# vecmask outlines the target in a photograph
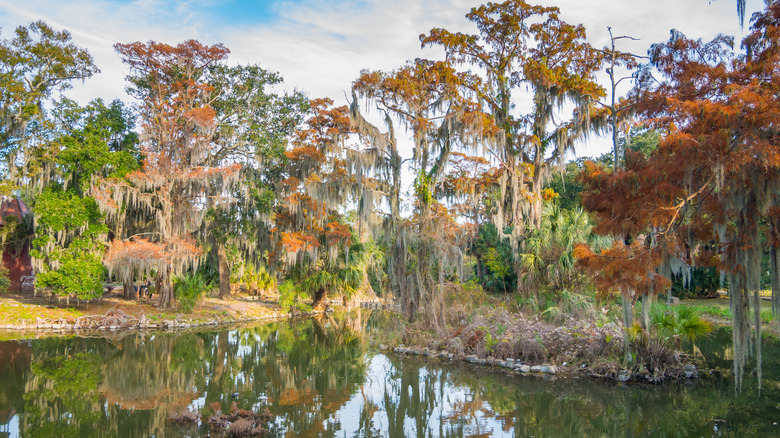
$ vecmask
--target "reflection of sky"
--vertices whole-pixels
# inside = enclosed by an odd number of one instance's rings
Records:
[[[19,415],[15,414],[10,421],[8,425],[8,430],[6,431],[10,432],[10,436],[12,437],[19,436],[20,432],[19,431]]]
[[[362,390],[355,393],[347,403],[327,421],[331,423],[340,423],[341,429],[337,436],[368,436],[371,431],[360,430],[360,414],[366,402],[371,402],[377,405],[378,409],[373,415],[372,426],[374,430],[386,435],[389,427],[387,410],[384,401],[385,390],[390,392],[395,403],[400,391],[401,370],[396,369],[385,355],[379,354],[367,358],[366,375]],[[469,388],[455,385],[449,382],[442,385],[440,377],[446,370],[423,367],[419,372],[418,386],[422,388],[426,379],[432,374],[436,377],[432,394],[427,394],[435,403],[426,423],[427,430],[422,432],[417,430],[417,419],[407,416],[404,421],[404,436],[438,436],[440,430],[446,431],[451,427],[457,426],[448,419],[456,410],[458,405],[471,400],[472,394]],[[493,436],[513,437],[513,431],[506,432],[502,430],[503,422],[484,414],[493,410],[487,402],[483,402],[481,409],[474,417],[462,417],[453,421],[464,425],[464,436],[489,433]]]

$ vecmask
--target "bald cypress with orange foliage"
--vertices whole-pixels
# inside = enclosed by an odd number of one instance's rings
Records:
[[[742,52],[735,52],[733,37],[719,36],[709,42],[689,39],[675,30],[667,43],[654,45],[650,51],[652,63],[661,75],[660,82],[645,76],[634,95],[648,124],[665,133],[657,150],[647,159],[629,154],[625,170],[612,174],[590,164],[582,176],[590,191],[583,195],[583,205],[598,218],[597,232],[619,237],[612,249],[597,255],[581,248],[582,263],[593,268],[604,278],[617,271],[632,278],[602,285],[613,289],[632,282],[648,283],[660,272],[668,273],[672,260],[682,260],[686,266],[716,266],[727,278],[734,324],[734,367],[737,389],[741,388],[744,365],[748,359],[751,325],[756,332],[754,349],[760,383],[761,335],[759,284],[761,254],[767,248],[775,261],[778,252],[777,229],[780,198],[780,57],[780,2],[771,1],[764,12],[753,15],[751,32],[742,42]],[[778,265],[773,263],[773,294],[776,303],[778,293]],[[621,241],[635,239],[629,248]],[[636,293],[647,293],[635,285]]]
[[[202,224],[209,197],[220,196],[223,190],[238,182],[240,164],[210,165],[208,159],[218,126],[215,108],[210,104],[218,97],[206,79],[208,68],[224,60],[230,51],[221,44],[206,46],[192,39],[175,46],[157,42],[118,44],[114,47],[131,70],[127,78],[130,83],[129,93],[138,100],[138,109],[141,116],[141,151],[144,156],[142,168],[129,174],[123,180],[102,178],[95,191],[100,207],[111,216],[131,213],[141,215],[151,223],[149,232],[114,240],[105,257],[106,266],[122,280],[131,280],[141,272],[149,276],[155,271],[159,294],[158,306],[167,307],[173,299],[172,280],[198,264],[203,251],[192,235]]]

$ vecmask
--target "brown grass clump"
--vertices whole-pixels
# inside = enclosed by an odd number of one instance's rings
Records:
[[[254,437],[267,435],[269,432],[266,426],[273,417],[267,409],[262,412],[256,412],[248,410],[239,409],[236,402],[232,402],[230,415],[222,413],[220,404],[216,402],[209,405],[213,412],[209,418],[208,423],[215,432],[220,433],[224,433],[228,436],[233,437]]]
[[[677,353],[669,343],[647,336],[629,341],[637,359],[633,363],[621,365],[624,341],[623,331],[620,323],[611,318],[607,307],[596,309],[588,296],[563,291],[557,304],[540,313],[534,304],[521,309],[508,298],[497,298],[486,294],[478,285],[470,284],[445,283],[438,298],[442,305],[438,306],[439,322],[434,323],[422,313],[414,323],[409,323],[400,318],[393,319],[389,317],[379,334],[381,344],[412,346],[407,351],[422,354],[424,346],[434,352],[438,351],[452,354],[454,358],[466,359],[469,355],[484,359],[486,363],[494,363],[493,359],[500,360],[511,359],[526,365],[555,365],[566,372],[617,379],[623,369],[632,381],[643,377],[654,383],[669,377],[679,377],[683,373]]]
[[[498,298],[488,295],[479,285],[467,284],[445,283],[442,288],[443,318],[446,327],[433,327],[422,314],[415,323],[401,323],[390,326],[402,330],[402,334],[383,333],[389,339],[400,339],[402,344],[446,351],[459,357],[469,355],[485,358],[507,359],[514,358],[530,365],[549,363],[561,365],[590,364],[601,358],[613,358],[620,357],[623,339],[620,327],[591,312],[583,311],[575,312],[553,319],[557,324],[542,319],[537,315],[530,316],[523,313],[507,299]]]
[[[181,424],[194,424],[198,422],[199,418],[198,413],[190,409],[188,409],[177,413],[172,411],[168,413],[168,421],[171,422]]]
[[[537,318],[528,318],[523,315],[501,309],[490,314],[480,314],[473,316],[471,323],[455,331],[452,337],[457,337],[459,341],[448,341],[445,346],[464,344],[463,353],[486,357],[490,356],[498,359],[515,358],[529,364],[554,363],[590,363],[599,358],[619,355],[622,347],[622,333],[618,326],[611,324],[601,326],[583,321],[577,322],[571,321],[567,326],[558,326],[542,321]]]

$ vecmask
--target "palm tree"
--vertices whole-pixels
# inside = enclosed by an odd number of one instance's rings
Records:
[[[573,250],[578,243],[587,242],[591,239],[591,227],[587,214],[580,210],[576,211],[564,211],[555,203],[546,205],[539,229],[529,229],[524,249],[520,255],[520,263],[526,287],[537,292],[540,286],[545,285],[555,290],[565,289],[576,278],[577,272]]]

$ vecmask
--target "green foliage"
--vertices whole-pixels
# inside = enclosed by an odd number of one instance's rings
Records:
[[[632,127],[630,131],[630,145],[628,145],[628,149],[641,154],[646,157],[650,156],[651,153],[657,149],[661,136],[659,131],[642,127]],[[625,155],[626,147],[626,141],[625,137],[620,137],[618,141],[619,148]]]
[[[9,276],[9,270],[0,264],[0,293],[6,293],[11,284]]]
[[[31,255],[41,264],[36,280],[37,286],[53,288],[56,293],[67,296],[74,295],[82,299],[91,299],[102,295],[104,274],[101,263],[108,227],[94,199],[87,196],[95,176],[114,178],[122,176],[138,167],[138,160],[131,152],[138,140],[132,130],[132,115],[118,99],[107,106],[99,99],[91,102],[85,107],[81,107],[71,100],[64,98],[56,102],[52,114],[53,135],[34,145],[25,169],[31,174],[51,178],[35,198],[33,204],[36,226]]]
[[[488,352],[488,353],[492,353],[494,350],[499,341],[498,339],[493,339],[492,335],[488,329],[483,327],[481,327],[485,334],[484,342],[485,347]]]
[[[287,280],[279,285],[279,304],[284,311],[288,313],[307,313],[312,310],[311,306],[305,303],[303,299],[307,298],[307,294],[305,293],[290,280]]]
[[[470,248],[470,252],[483,266],[482,278],[477,279],[484,289],[493,292],[509,292],[515,290],[517,278],[512,267],[512,251],[508,241],[499,239],[498,232],[494,224],[488,223],[479,228],[477,237]]]
[[[271,275],[263,264],[259,262],[247,261],[237,245],[227,244],[226,249],[227,257],[230,268],[230,284],[239,285],[241,289],[246,291],[252,295],[261,295],[266,292],[276,289],[276,279]],[[215,283],[219,281],[219,272],[215,263],[207,263],[199,266],[198,271],[204,272],[208,279]]]
[[[51,392],[62,398],[77,399],[95,391],[101,379],[102,374],[100,369],[101,359],[96,353],[80,352],[66,357],[59,355],[48,358],[40,362],[33,362],[30,369],[34,375],[44,378],[52,382]]]
[[[93,299],[102,295],[105,272],[101,260],[104,236],[107,232],[107,228],[93,198],[79,196],[73,191],[64,191],[57,186],[50,186],[45,189],[35,202],[34,209],[37,220],[37,232],[33,244],[32,256],[40,261],[42,266],[36,277],[36,286],[53,289],[55,293],[66,296],[74,295],[80,299]]]
[[[99,256],[87,253],[73,248],[80,246],[78,240],[71,245],[71,250],[61,250],[53,254],[51,258],[59,264],[56,269],[40,272],[36,277],[36,287],[51,288],[57,293],[66,296],[74,295],[80,299],[90,300],[100,297],[103,291],[103,280],[105,276],[105,271]]]
[[[572,316],[593,315],[594,311],[593,296],[585,293],[576,293],[572,292],[567,289],[553,292],[546,292],[541,295],[541,312],[547,321],[552,322],[558,322],[566,316]],[[537,303],[531,299],[530,304]]]
[[[710,298],[718,296],[718,291],[721,287],[720,280],[720,274],[716,268],[709,268],[693,267],[691,271],[690,279],[688,284],[684,284],[684,278],[680,275],[673,275],[672,282],[672,295],[681,299],[692,298]]]
[[[6,166],[9,160],[16,157],[20,147],[25,145],[30,121],[41,118],[45,102],[49,100],[54,92],[70,88],[71,81],[89,77],[99,71],[88,52],[72,43],[70,32],[55,30],[43,21],[35,21],[26,26],[20,26],[15,29],[13,40],[0,40],[0,158]]]
[[[568,162],[562,171],[553,171],[552,177],[546,188],[551,188],[559,195],[558,204],[562,210],[571,211],[575,211],[581,209],[580,198],[584,187],[578,179],[579,175],[584,168],[584,157],[576,160]]]
[[[376,279],[380,274],[378,273],[384,264],[384,257],[377,245],[372,242],[362,243],[353,242],[349,248],[340,246],[333,257],[320,258],[312,264],[310,259],[307,263],[295,265],[289,272],[287,279],[293,281],[301,292],[310,297],[315,305],[327,297],[342,297],[347,300],[351,299],[360,291],[367,291],[372,288],[369,273],[373,273]]]
[[[266,269],[262,264],[245,263],[241,263],[231,264],[232,268],[230,280],[232,284],[236,284],[243,285],[250,294],[255,295],[259,295],[266,291],[276,288],[276,281],[274,277],[270,275]]]
[[[207,289],[211,288],[211,284],[201,273],[196,273],[174,278],[174,296],[178,303],[180,310],[186,313],[190,313],[201,298]]]
[[[54,185],[46,188],[36,200],[34,206],[39,235],[41,231],[60,233],[91,226],[100,226],[104,232],[106,227],[101,224],[102,216],[94,199],[80,196],[74,191],[64,191],[61,187]],[[47,242],[37,241],[39,245]]]
[[[731,321],[733,317],[732,313],[729,307],[725,305],[700,305],[698,306],[684,305],[678,307],[686,307],[699,314],[709,315],[713,317]],[[767,308],[761,310],[760,316],[762,323],[767,324],[771,323],[773,319],[771,309]]]
[[[89,103],[87,107],[73,109],[74,114],[68,117],[77,117],[73,127],[65,127],[66,131],[51,145],[57,149],[55,161],[69,188],[75,189],[86,194],[94,176],[110,178],[120,178],[139,167],[139,161],[134,154],[134,149],[138,139],[136,134],[132,132],[132,115],[117,99],[107,108],[102,100],[98,99]],[[62,100],[58,105],[65,105]]]
[[[591,247],[600,245],[591,233],[592,228],[588,215],[580,209],[575,211],[568,211],[561,209],[556,203],[545,205],[541,226],[537,229],[529,227],[523,250],[519,258],[524,286],[532,291],[537,291],[541,289],[558,290],[574,290],[581,289],[585,279],[577,267],[574,249],[578,243],[591,243]]]
[[[414,182],[414,188],[416,199],[419,202],[423,205],[430,205],[433,200],[433,195],[430,189],[432,177],[428,175],[421,170]]]
[[[686,306],[681,306],[669,307],[662,305],[655,305],[651,311],[651,323],[657,335],[662,339],[668,340],[674,338],[678,338],[684,341],[693,343],[712,332],[712,325],[708,320],[701,318],[700,313],[693,308]]]

